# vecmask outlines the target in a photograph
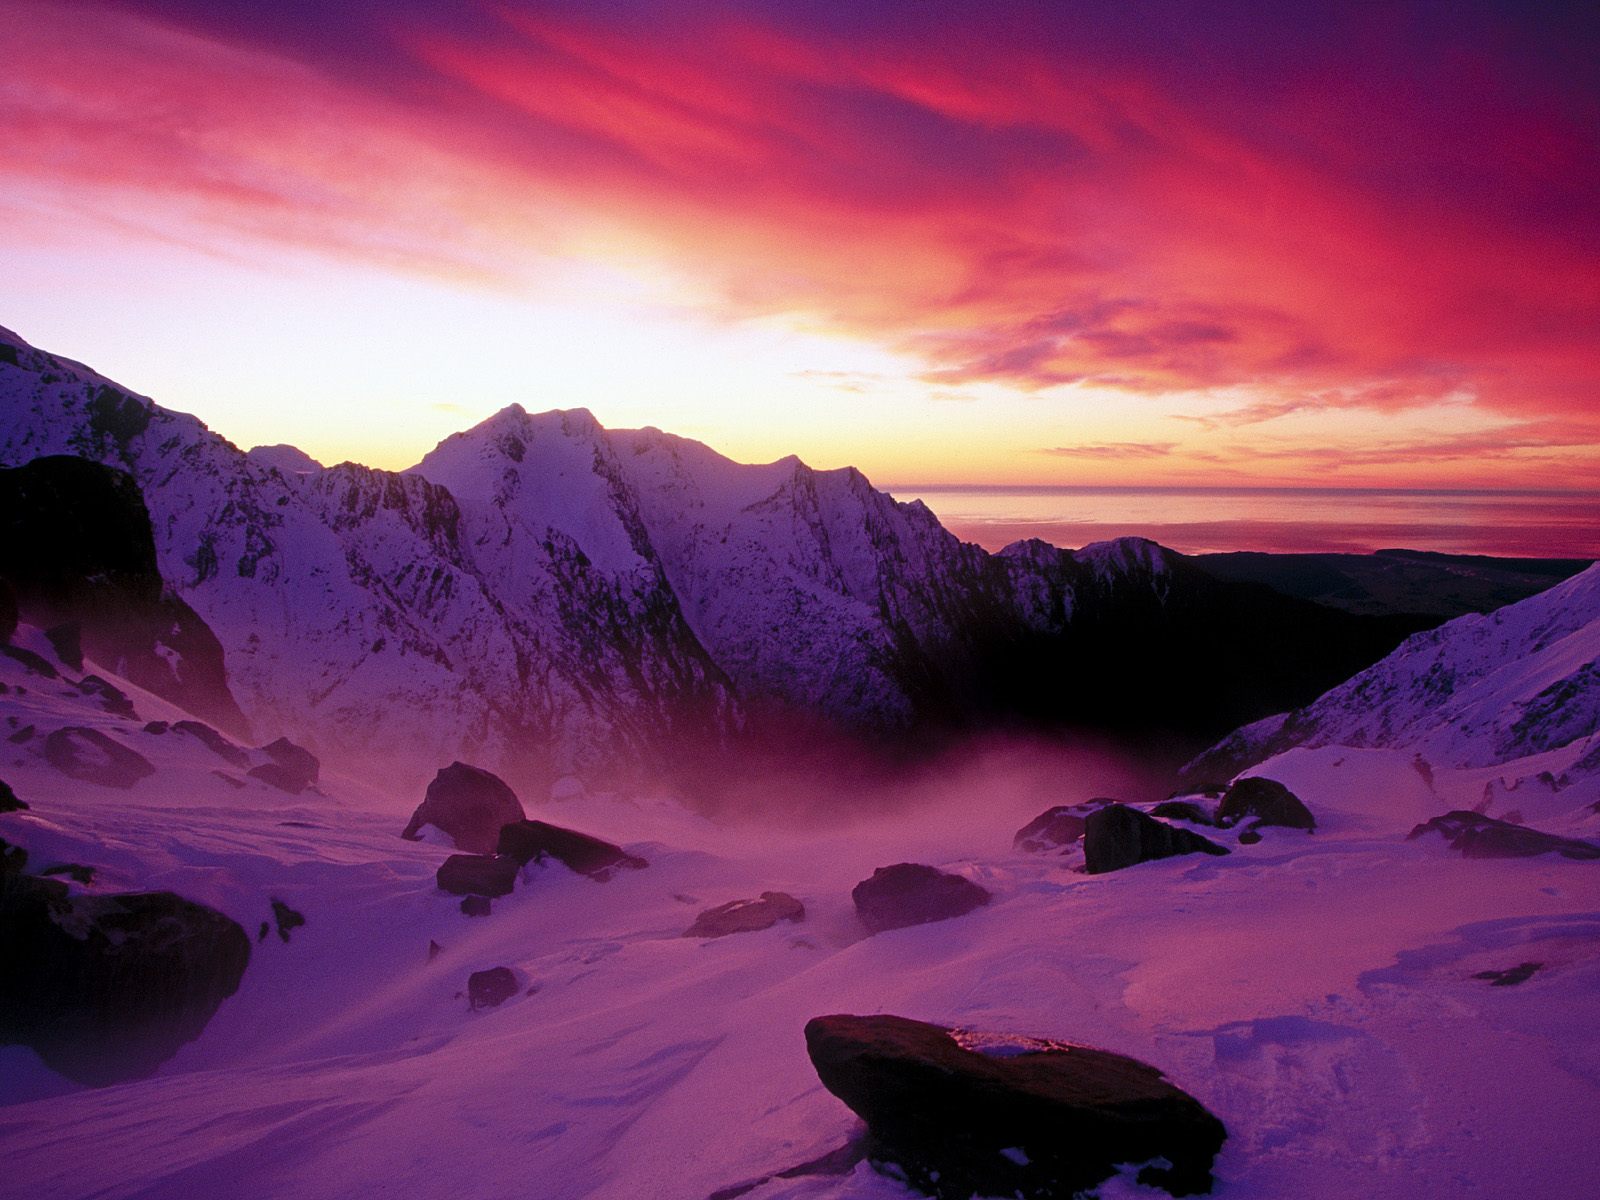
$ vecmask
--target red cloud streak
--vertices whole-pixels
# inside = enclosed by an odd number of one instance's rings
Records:
[[[294,5],[271,21],[228,6],[149,3],[142,18],[72,6],[2,5],[14,48],[0,102],[12,141],[0,177],[116,189],[142,211],[184,212],[227,230],[405,266],[493,277],[498,245],[623,247],[697,281],[730,316],[776,313],[920,354],[934,383],[1000,382],[1030,390],[1083,379],[1145,393],[1242,386],[1259,398],[1240,421],[1329,406],[1392,411],[1463,395],[1518,420],[1558,419],[1592,434],[1600,360],[1600,104],[1583,73],[1594,22],[1529,28],[1508,9],[1470,5],[1430,25],[1426,6],[1341,7],[1196,30],[1108,6],[1022,6],[1004,22],[964,3],[861,10],[847,19],[836,6],[693,6],[677,12],[510,5],[447,20],[418,4],[354,5],[324,26]]]

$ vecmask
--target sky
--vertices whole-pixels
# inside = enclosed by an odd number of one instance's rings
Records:
[[[586,406],[609,427],[659,426],[750,462],[796,453],[817,467],[856,465],[881,484],[1600,488],[1600,12],[1592,4],[1452,3],[837,2],[280,0],[272,4],[160,0],[1,1],[0,325],[204,421],[242,446],[290,441],[322,460],[408,467],[443,437],[513,402],[535,409]]]

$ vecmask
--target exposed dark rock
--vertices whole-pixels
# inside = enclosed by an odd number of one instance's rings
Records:
[[[1501,970],[1489,970],[1477,973],[1472,978],[1488,981],[1491,986],[1501,987],[1521,984],[1533,976],[1545,964],[1531,961],[1522,963],[1514,967]]]
[[[480,895],[468,895],[463,898],[460,904],[460,911],[465,915],[471,917],[485,917],[491,915],[492,909],[492,902],[488,897]]]
[[[418,840],[422,826],[432,825],[450,837],[458,849],[472,853],[495,853],[503,827],[525,819],[525,811],[512,789],[491,772],[457,761],[439,771],[429,785],[423,801],[415,811],[401,836],[409,840]]]
[[[313,753],[282,737],[260,748],[283,773],[282,779],[298,781],[296,786],[283,788],[298,793],[318,781],[321,763]]]
[[[1456,810],[1416,826],[1408,835],[1407,840],[1413,840],[1429,833],[1438,833],[1446,839],[1450,847],[1469,858],[1501,858],[1526,857],[1555,852],[1571,859],[1586,860],[1600,859],[1600,846],[1586,841],[1561,837],[1465,810]]]
[[[805,909],[800,901],[787,893],[766,891],[757,899],[737,900],[703,911],[685,933],[684,937],[713,938],[739,933],[765,930],[780,921],[799,922],[805,919]]]
[[[852,896],[857,912],[864,924],[874,933],[958,917],[989,903],[991,895],[986,889],[961,876],[943,872],[924,864],[902,863],[876,869],[871,877],[854,886]]]
[[[641,869],[648,865],[646,860],[629,854],[616,845],[590,835],[537,820],[522,820],[502,826],[497,842],[498,853],[509,856],[522,866],[547,857],[558,860],[574,871],[604,882],[618,869]]]
[[[1250,777],[1236,781],[1226,793],[1217,812],[1216,823],[1223,827],[1230,827],[1247,818],[1255,817],[1255,827],[1278,826],[1312,831],[1315,827],[1314,816],[1301,800],[1280,782],[1265,777]]]
[[[44,757],[55,768],[71,778],[110,787],[130,788],[155,772],[155,767],[141,755],[97,730],[80,726],[68,726],[52,732],[44,740]]]
[[[1253,827],[1243,831],[1239,834],[1238,840],[1240,844],[1247,845],[1257,844],[1263,840],[1261,833]]]
[[[1105,802],[1091,802],[1085,805],[1057,806],[1048,809],[1019,830],[1013,838],[1014,849],[1036,853],[1059,849],[1073,845],[1082,837],[1087,814]]]
[[[155,720],[147,722],[143,728],[146,733],[159,736],[164,735],[170,730],[171,726],[170,722],[162,720]]]
[[[858,1136],[849,1139],[842,1145],[817,1157],[785,1169],[718,1190],[710,1195],[706,1200],[735,1200],[773,1180],[809,1177],[838,1177],[849,1173],[867,1156],[868,1146],[866,1137]]]
[[[308,785],[303,775],[277,763],[265,763],[250,769],[246,774],[276,789],[292,795],[300,795]]]
[[[435,940],[430,939],[428,946],[427,957],[430,962],[437,958],[443,951],[443,947],[438,944]]]
[[[0,645],[0,653],[18,663],[28,672],[46,679],[60,679],[59,673],[49,661],[41,655],[20,646]],[[17,690],[20,694],[24,691],[20,686]]]
[[[43,631],[59,662],[75,671],[81,671],[83,667],[82,628],[77,621],[69,621],[51,627]]]
[[[244,789],[247,785],[243,780],[227,772],[217,769],[213,769],[212,774],[236,790]]]
[[[270,922],[266,921],[261,921],[258,929],[257,942],[264,942],[271,930]]]
[[[1211,813],[1198,803],[1191,800],[1170,799],[1156,805],[1150,812],[1153,817],[1169,820],[1179,820],[1209,826],[1216,825]]]
[[[271,903],[276,930],[281,940],[287,944],[290,940],[290,930],[305,926],[306,920],[304,916],[281,901],[274,898]]]
[[[86,695],[97,696],[104,710],[115,715],[136,719],[136,710],[131,698],[114,685],[97,675],[90,674],[82,678],[77,685],[79,691]]]
[[[246,735],[246,722],[228,688],[221,644],[199,616],[167,586],[159,573],[150,518],[137,484],[127,473],[76,457],[51,455],[0,473],[0,570],[14,590],[20,617],[50,632],[58,655],[69,664],[88,658],[111,667],[132,682],[228,730]]]
[[[896,1164],[913,1186],[942,1200],[966,1200],[975,1195],[1063,1199],[1096,1187],[1124,1164],[1149,1163],[1138,1174],[1139,1183],[1180,1196],[1211,1191],[1211,1165],[1227,1134],[1221,1122],[1154,1068],[1133,1059],[1097,1049],[1038,1039],[977,1035],[899,1017],[834,1015],[812,1019],[805,1028],[808,1051],[823,1085],[867,1122],[871,1160]]]
[[[1214,855],[1226,855],[1229,850],[1189,830],[1169,825],[1121,804],[1113,804],[1089,816],[1084,838],[1086,871],[1092,874],[1109,872],[1147,861],[1199,852]]]
[[[25,744],[33,739],[36,733],[36,727],[30,723],[9,736],[7,740],[12,744]]]
[[[515,973],[508,967],[501,966],[471,973],[468,980],[468,996],[470,1005],[473,1010],[495,1007],[514,996],[519,991]]]
[[[0,875],[13,874],[19,874],[25,870],[29,853],[22,847],[14,846],[0,837]]]
[[[249,940],[238,924],[219,912],[166,892],[99,896],[71,893],[58,881],[18,876],[0,876],[0,982],[0,1042],[30,1045],[51,1068],[80,1083],[98,1086],[146,1076],[202,1031],[222,1001],[235,992],[250,957]]]
[[[243,768],[249,765],[249,752],[210,726],[196,720],[180,720],[171,726],[172,731],[185,734],[198,740],[210,751],[236,768]]]
[[[456,854],[448,857],[438,869],[436,877],[439,888],[451,894],[496,897],[510,894],[514,888],[519,866],[516,859],[506,855],[482,855]]]
[[[37,873],[44,877],[64,876],[86,886],[92,884],[96,871],[94,867],[76,863],[63,863],[53,865]]]
[[[17,796],[11,786],[3,780],[0,780],[0,813],[29,810],[29,805]]]

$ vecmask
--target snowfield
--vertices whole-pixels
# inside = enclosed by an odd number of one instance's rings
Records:
[[[19,1045],[0,1049],[0,1149],[8,1192],[38,1200],[189,1197],[694,1200],[819,1156],[850,1136],[856,1118],[817,1082],[800,1031],[817,1014],[886,1012],[983,1031],[1085,1042],[1150,1062],[1222,1119],[1230,1134],[1216,1165],[1217,1197],[1592,1197],[1600,1188],[1591,1135],[1600,1124],[1600,864],[1561,859],[1465,860],[1434,836],[1405,840],[1419,821],[1482,802],[1488,782],[1570,773],[1592,736],[1511,765],[1418,768],[1412,746],[1294,748],[1251,770],[1286,783],[1316,814],[1317,832],[1267,828],[1258,844],[1238,845],[1237,831],[1201,830],[1234,853],[1166,859],[1095,877],[1077,872],[1083,856],[1016,853],[1011,835],[1049,804],[1149,793],[1134,768],[1098,756],[1017,746],[976,750],[883,794],[851,795],[833,825],[815,821],[817,797],[776,794],[760,820],[716,823],[652,795],[522,799],[530,815],[613,839],[651,864],[600,884],[557,865],[532,867],[486,919],[467,918],[432,878],[450,847],[399,838],[421,790],[393,788],[378,765],[362,778],[330,776],[301,796],[219,778],[230,769],[196,738],[143,732],[143,722],[183,715],[112,676],[137,704],[138,719],[113,716],[72,685],[0,658],[6,733],[34,724],[34,739],[0,742],[0,774],[32,809],[0,815],[0,837],[29,850],[29,871],[66,861],[97,868],[90,890],[169,889],[233,916],[254,941],[243,983],[202,1033],[149,1079],[94,1090],[67,1083]],[[929,862],[990,888],[994,902],[962,918],[866,937],[848,893],[878,865]],[[70,723],[95,726],[149,758],[159,769],[128,791],[71,781],[36,750],[44,731]],[[1582,772],[1557,791],[1528,781],[1492,804],[1566,837],[1600,835],[1600,777]],[[789,891],[806,904],[805,922],[707,941],[680,936],[701,909],[768,890]],[[913,1193],[864,1164],[845,1176],[772,1180],[747,1194],[759,1200],[898,1200]],[[469,1009],[467,975],[497,965],[514,970],[519,992],[496,1009]],[[254,942],[276,899],[305,915],[305,926]],[[1476,977],[1529,962],[1540,967],[1513,987]],[[1104,1198],[1158,1195],[1120,1177],[1102,1188]],[[16,641],[43,654],[49,644],[25,627]]]

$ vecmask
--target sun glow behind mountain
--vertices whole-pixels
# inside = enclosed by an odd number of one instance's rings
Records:
[[[103,6],[0,2],[12,52],[0,105],[12,147],[0,169],[0,249],[10,321],[34,343],[77,347],[95,366],[199,415],[239,444],[292,440],[319,458],[407,467],[441,438],[506,405],[591,408],[609,427],[659,425],[750,461],[797,453],[816,466],[858,465],[879,481],[1592,487],[1600,482],[1597,220],[1593,19],[1473,4],[1440,21],[1424,7],[1306,9],[1291,23],[1231,14],[1128,16],[1117,6],[831,6],[483,5],[443,16],[424,3],[250,6],[163,0]]]

